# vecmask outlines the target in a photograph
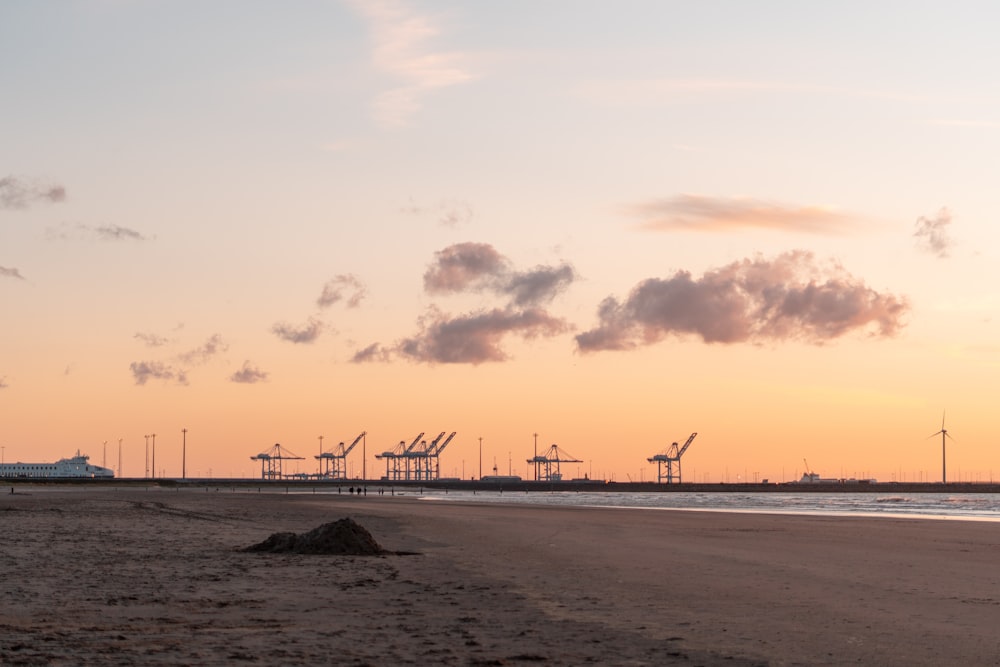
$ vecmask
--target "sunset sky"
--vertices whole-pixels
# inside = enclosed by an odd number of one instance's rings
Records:
[[[381,0],[229,1],[81,0],[0,3],[0,443],[5,461],[50,461],[81,451],[117,470],[120,439],[124,477],[144,475],[145,435],[156,433],[158,475],[181,476],[181,430],[187,428],[187,476],[259,476],[251,457],[277,443],[305,458],[285,471],[316,472],[315,455],[366,430],[367,476],[385,473],[375,455],[421,433],[458,432],[440,460],[443,476],[478,476],[482,437],[482,473],[527,474],[525,460],[553,443],[584,462],[562,466],[565,476],[650,481],[657,471],[646,459],[699,432],[683,460],[684,481],[792,480],[808,466],[825,476],[940,481],[942,415],[947,416],[949,481],[1000,479],[1000,320],[1000,104],[998,4],[985,2],[707,2],[547,0],[488,2]],[[360,446],[348,460],[356,475],[363,469]]]

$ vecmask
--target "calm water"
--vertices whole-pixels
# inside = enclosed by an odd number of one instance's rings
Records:
[[[962,520],[1000,521],[1000,494],[964,494],[930,493],[908,494],[874,493],[712,493],[631,493],[543,492],[519,493],[435,491],[425,490],[421,493],[405,492],[429,501],[564,505],[599,507],[628,507],[633,508],[790,514],[839,515],[923,518]]]

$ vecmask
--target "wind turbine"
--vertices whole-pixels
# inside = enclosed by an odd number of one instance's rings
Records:
[[[928,437],[934,437],[940,434],[942,438],[942,483],[946,483],[946,438],[952,438],[945,427],[945,414],[943,411],[942,418],[942,424],[941,429]]]

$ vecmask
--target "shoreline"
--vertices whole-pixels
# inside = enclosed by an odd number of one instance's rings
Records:
[[[609,482],[601,480],[547,482],[526,480],[510,482],[455,480],[428,480],[296,479],[266,480],[247,478],[127,478],[98,479],[0,477],[0,486],[37,485],[83,485],[98,488],[120,486],[137,487],[154,486],[191,488],[228,486],[242,488],[258,487],[307,489],[312,488],[347,488],[352,486],[412,489],[419,488],[438,490],[546,493],[558,492],[631,493],[893,493],[966,493],[1000,494],[1000,482],[940,482],[810,483],[793,482],[777,483],[693,483]]]
[[[0,581],[0,663],[77,663],[83,658],[109,664],[213,664],[244,661],[259,664],[524,664],[677,664],[706,666],[883,664],[892,665],[992,664],[1000,653],[994,627],[1000,600],[994,571],[1000,531],[991,523],[693,512],[620,512],[610,508],[423,502],[411,496],[218,493],[158,487],[143,490],[45,487],[42,492],[0,495],[0,522],[13,538],[0,545],[5,575]],[[237,550],[281,531],[303,532],[344,516],[363,524],[384,548],[419,554],[397,557],[250,555]]]

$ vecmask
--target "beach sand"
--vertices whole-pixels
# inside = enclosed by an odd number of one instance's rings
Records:
[[[19,486],[0,497],[0,664],[105,664],[584,665],[1000,665],[1000,523],[469,504],[384,495],[267,494],[245,489],[98,489],[82,487]],[[349,556],[247,553],[240,550],[283,530],[301,533],[346,516],[363,525],[384,548],[415,555]]]

